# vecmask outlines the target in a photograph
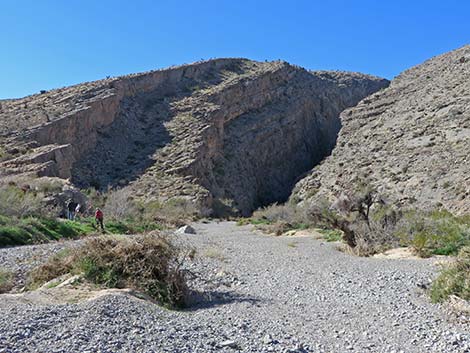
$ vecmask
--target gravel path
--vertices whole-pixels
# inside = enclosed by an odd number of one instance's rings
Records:
[[[233,352],[237,350],[251,352],[470,352],[470,327],[449,320],[439,306],[430,303],[418,284],[427,282],[435,275],[436,267],[431,260],[394,260],[353,257],[335,250],[334,245],[307,237],[269,237],[254,233],[249,226],[238,227],[232,222],[195,224],[197,234],[184,236],[186,240],[196,246],[203,258],[190,266],[214,283],[192,282],[195,288],[205,291],[190,310],[179,312],[165,310],[155,305],[128,295],[112,294],[81,303],[40,306],[24,304],[13,304],[0,296],[0,352]],[[0,266],[15,269],[17,259],[45,257],[64,244],[0,250]]]

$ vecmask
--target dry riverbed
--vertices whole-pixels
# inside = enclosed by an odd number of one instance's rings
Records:
[[[190,282],[194,290],[193,305],[185,311],[168,311],[127,291],[108,291],[73,299],[37,302],[9,294],[0,295],[0,352],[236,352],[420,352],[470,352],[470,326],[452,319],[441,306],[430,303],[423,289],[437,273],[436,259],[380,258],[359,258],[337,251],[334,244],[324,242],[313,236],[271,237],[254,232],[251,226],[238,226],[231,222],[195,224],[196,234],[180,235],[180,240],[196,247],[200,257],[187,268],[200,276]],[[0,250],[0,266],[21,274],[60,249],[74,243],[57,243]],[[54,287],[44,293],[54,293]]]

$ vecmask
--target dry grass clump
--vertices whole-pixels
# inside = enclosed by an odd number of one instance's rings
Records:
[[[60,253],[52,257],[48,261],[31,272],[29,279],[30,287],[35,287],[67,273],[82,275],[86,280],[101,286],[113,288],[133,288],[144,292],[161,304],[170,307],[185,307],[188,290],[184,273],[181,268],[183,262],[186,257],[181,248],[177,247],[166,237],[155,232],[143,236],[128,238],[124,238],[113,236],[105,236],[88,239],[80,247]]]
[[[438,277],[434,281],[431,287],[430,292],[431,299],[435,302],[441,302],[447,300],[452,294],[466,300],[470,300],[470,247],[468,246],[462,248],[459,253],[455,262],[448,265],[443,269]]]
[[[6,270],[0,268],[0,294],[5,293],[12,289],[13,287],[13,274],[10,272]]]
[[[223,253],[219,248],[213,247],[209,247],[204,250],[202,254],[204,257],[211,258],[217,260],[222,261],[222,262],[226,260],[226,258],[223,254]]]

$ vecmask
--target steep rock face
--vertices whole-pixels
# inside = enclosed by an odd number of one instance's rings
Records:
[[[164,70],[82,84],[16,100],[2,101],[0,113],[0,140],[4,153],[0,177],[22,173],[41,176],[57,176],[70,179],[78,186],[103,188],[119,186],[131,188],[137,197],[163,200],[178,196],[193,200],[203,208],[213,208],[216,202],[231,206],[246,214],[256,207],[275,201],[286,200],[296,180],[332,150],[340,127],[339,114],[343,109],[355,105],[360,99],[388,85],[386,80],[354,73],[324,72],[310,72],[283,62],[262,63],[241,59],[218,59]]]
[[[339,118],[340,112],[346,108],[356,104],[358,100],[386,84],[385,80],[374,81],[364,75],[345,73],[290,71],[288,80],[289,86],[276,87],[277,95],[275,99],[265,103],[261,109],[252,109],[225,123],[223,141],[223,157],[215,161],[216,165],[213,184],[218,186],[212,189],[217,197],[235,200],[237,207],[246,213],[260,206],[287,200],[296,181],[305,173],[330,153],[335,144],[337,134],[341,126]]]
[[[470,212],[470,45],[431,59],[420,65],[406,71],[393,80],[389,87],[366,98],[355,107],[340,114],[343,126],[338,138],[337,145],[330,156],[309,175],[296,185],[293,196],[296,201],[314,200],[324,197],[331,199],[343,190],[349,190],[360,181],[368,181],[395,202],[409,206],[430,209],[442,204],[450,210],[461,213]]]

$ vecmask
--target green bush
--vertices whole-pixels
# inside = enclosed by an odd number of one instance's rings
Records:
[[[119,288],[128,287],[143,291],[163,305],[171,307],[181,307],[185,306],[188,291],[184,274],[181,268],[181,264],[188,255],[180,248],[171,243],[169,239],[156,233],[137,237],[128,238],[113,236],[104,236],[87,239],[80,247],[61,252],[52,257],[44,264],[33,270],[29,275],[28,288],[35,288],[64,274],[79,274],[92,283],[106,287]]]
[[[441,302],[446,300],[451,295],[455,295],[465,300],[470,300],[470,247],[467,246],[462,248],[459,253],[455,262],[448,265],[443,269],[438,277],[434,281],[430,290],[430,295],[433,302]]]
[[[402,245],[413,247],[417,254],[424,257],[432,255],[456,255],[461,248],[470,244],[470,223],[467,217],[459,217],[452,214],[447,211],[440,210],[429,212],[422,212],[415,210],[404,212],[404,213],[396,234],[400,238]]]
[[[323,234],[324,238],[327,242],[338,242],[342,240],[343,234],[340,230],[334,229],[318,229],[317,231],[322,234]]]

